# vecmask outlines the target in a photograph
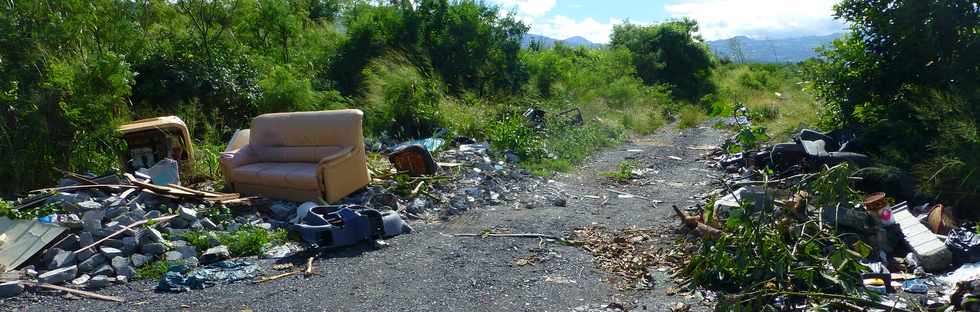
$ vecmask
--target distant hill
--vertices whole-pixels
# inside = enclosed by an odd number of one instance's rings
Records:
[[[842,37],[843,33],[836,33],[825,36],[814,36],[768,40],[751,38],[742,36],[722,40],[708,41],[707,43],[712,52],[720,58],[728,58],[735,62],[736,58],[732,52],[732,41],[736,42],[742,51],[746,62],[767,63],[794,63],[818,56],[814,49],[820,46],[829,44],[835,39]]]
[[[561,42],[567,46],[576,47],[582,46],[590,48],[598,48],[603,46],[602,44],[594,43],[581,36],[576,36],[561,40],[556,39],[541,35],[527,34],[522,41],[522,46],[525,47],[529,46],[530,42],[534,41],[541,42],[544,47],[548,48],[553,47],[556,42]]]

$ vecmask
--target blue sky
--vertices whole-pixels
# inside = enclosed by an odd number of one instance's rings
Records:
[[[698,21],[701,29],[700,34],[707,40],[724,39],[739,35],[743,35],[759,39],[773,39],[827,34],[843,31],[844,25],[832,18],[832,8],[835,0],[620,0],[487,0],[500,6],[502,11],[516,13],[519,18],[531,26],[531,33],[562,39],[574,36],[582,36],[594,42],[606,43],[613,26],[628,20],[633,23],[646,24],[661,22],[671,18],[688,17]]]

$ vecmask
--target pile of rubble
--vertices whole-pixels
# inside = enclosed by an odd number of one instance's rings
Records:
[[[391,167],[375,168],[374,181],[366,190],[354,194],[343,200],[343,204],[360,205],[379,210],[395,210],[410,219],[429,220],[439,220],[478,207],[512,205],[519,209],[532,209],[549,205],[566,206],[567,195],[555,182],[533,175],[521,169],[511,161],[497,160],[505,157],[494,157],[486,143],[465,143],[431,156],[438,165],[436,171],[428,175],[411,176]],[[473,142],[466,139],[456,139],[463,142]]]
[[[905,202],[881,192],[859,193],[854,191],[854,181],[860,179],[855,168],[866,164],[866,156],[847,151],[849,138],[841,132],[826,134],[805,130],[792,142],[749,149],[733,155],[719,150],[709,156],[717,167],[729,173],[719,189],[703,196],[707,205],[690,208],[686,211],[675,209],[683,224],[693,234],[707,241],[725,241],[730,243],[739,237],[718,238],[723,235],[735,235],[732,227],[725,224],[736,212],[741,219],[747,215],[759,222],[769,222],[773,231],[785,231],[785,237],[814,241],[814,233],[827,231],[845,245],[823,250],[829,252],[838,248],[867,249],[868,253],[858,261],[866,268],[852,277],[857,284],[852,286],[877,296],[838,297],[834,299],[880,308],[885,306],[900,312],[917,308],[933,309],[946,305],[969,311],[978,311],[980,306],[969,304],[980,297],[980,255],[980,236],[975,222],[960,222],[951,208],[940,203]],[[807,305],[808,297],[797,292],[794,296],[776,295],[798,289],[774,289],[767,304],[792,311]],[[692,246],[691,250],[706,251]]]
[[[133,280],[139,268],[158,261],[166,261],[171,268],[160,281],[162,291],[182,291],[204,283],[193,278],[208,270],[222,272],[228,268],[246,267],[250,272],[235,279],[254,278],[258,271],[249,263],[235,263],[227,246],[219,245],[215,233],[232,233],[240,229],[296,230],[295,225],[316,205],[259,198],[239,198],[238,194],[203,191],[171,184],[160,186],[130,175],[94,177],[67,173],[59,187],[35,191],[33,196],[18,201],[15,210],[23,211],[45,206],[60,206],[57,213],[40,217],[36,220],[13,221],[27,226],[56,229],[57,233],[35,242],[36,248],[16,263],[8,263],[8,269],[19,268],[3,274],[0,286],[0,298],[15,296],[27,287],[57,287],[64,283],[79,295],[100,298],[98,294],[83,292]],[[524,172],[511,163],[493,160],[487,144],[471,143],[437,153],[438,169],[433,174],[410,176],[389,167],[375,170],[374,181],[365,189],[345,198],[337,207],[350,207],[360,213],[367,209],[390,213],[394,211],[409,219],[436,220],[477,207],[513,204],[518,208],[533,208],[548,204],[564,205],[565,194],[556,187],[546,187],[549,182]],[[265,246],[263,258],[283,258],[309,248],[309,244],[288,243],[280,246]],[[212,248],[200,250],[185,237],[190,232],[210,234]]]

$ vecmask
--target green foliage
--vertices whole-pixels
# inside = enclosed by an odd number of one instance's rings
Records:
[[[245,226],[231,233],[221,232],[197,231],[192,231],[182,234],[183,239],[195,247],[201,252],[216,245],[213,244],[215,237],[220,245],[228,246],[229,250],[233,256],[238,257],[255,256],[261,254],[263,248],[267,246],[282,243],[286,240],[287,232],[282,229],[271,231],[255,227]]]
[[[64,210],[63,206],[59,203],[47,203],[39,207],[32,208],[28,210],[24,211],[16,209],[14,203],[6,201],[0,200],[0,216],[6,217],[12,219],[17,219],[30,220],[49,215],[63,212]]]
[[[175,265],[179,265],[182,261],[169,261],[161,259],[148,263],[143,266],[136,269],[136,273],[133,278],[136,280],[160,280],[168,271],[170,266]]]
[[[685,106],[680,110],[678,120],[677,127],[681,129],[691,128],[695,127],[699,125],[707,119],[707,115],[705,111],[698,107],[694,106]]]
[[[620,183],[627,183],[634,177],[633,171],[637,169],[640,165],[639,161],[633,160],[626,160],[619,163],[617,171],[607,172],[603,173],[603,175],[613,179]]]
[[[860,242],[849,245],[829,230],[821,227],[815,221],[796,225],[791,229],[782,221],[774,222],[771,217],[760,213],[753,214],[742,208],[730,210],[728,219],[723,223],[724,230],[719,238],[714,240],[705,240],[680,273],[691,278],[691,287],[703,287],[726,292],[719,300],[719,308],[725,310],[755,310],[772,309],[773,298],[788,292],[802,293],[813,292],[860,296],[864,294],[859,276],[867,269],[858,262],[870,254],[871,248]],[[788,295],[789,299],[801,295]]]
[[[879,160],[897,167],[912,168],[923,188],[949,203],[974,207],[980,198],[980,181],[971,169],[980,164],[977,125],[980,115],[977,105],[980,101],[980,54],[976,53],[980,46],[979,18],[974,1],[849,1],[842,2],[835,7],[836,16],[850,22],[852,34],[834,42],[832,47],[822,50],[823,59],[808,62],[805,71],[812,81],[811,87],[826,106],[824,125],[829,128],[843,127],[857,129],[864,142],[864,152],[876,156]]]
[[[710,72],[714,65],[714,61],[702,39],[696,35],[699,27],[695,21],[688,19],[670,21],[650,26],[643,26],[629,23],[618,25],[614,28],[610,43],[611,47],[622,47],[632,52],[637,74],[648,84],[669,84],[674,86],[673,94],[682,99],[693,101],[710,92],[712,88],[710,81]]]
[[[522,159],[539,159],[545,157],[544,143],[536,129],[527,125],[523,116],[519,114],[514,113],[505,116],[500,120],[493,123],[487,129],[487,136],[493,148],[501,150],[511,151]]]

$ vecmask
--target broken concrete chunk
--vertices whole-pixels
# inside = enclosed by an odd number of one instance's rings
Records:
[[[88,246],[95,242],[94,241],[94,240],[91,232],[82,232],[78,234],[79,238],[79,245],[82,246]]]
[[[121,250],[124,254],[129,255],[133,253],[137,250],[138,246],[137,241],[135,237],[125,237],[121,240],[123,244]]]
[[[87,274],[83,274],[76,278],[71,282],[73,285],[80,286],[85,284],[86,283],[90,280],[90,276]]]
[[[53,270],[43,273],[38,276],[38,282],[43,283],[57,284],[66,282],[71,280],[75,278],[77,271],[77,266],[73,265]]]
[[[0,283],[0,298],[8,298],[16,296],[24,291],[24,285],[19,281],[13,281],[9,282]]]
[[[180,260],[184,258],[182,253],[179,251],[173,250],[175,251],[169,251],[165,253],[164,258],[167,261],[176,261]]]
[[[55,253],[47,267],[50,269],[54,269],[63,268],[67,266],[74,265],[76,262],[76,256],[74,252],[63,250],[58,248],[54,248],[48,251],[49,253],[53,252]]]
[[[165,253],[167,248],[164,244],[160,243],[150,243],[143,245],[141,249],[142,253],[149,255],[157,255]]]
[[[104,241],[100,244],[104,247],[109,247],[118,249],[122,249],[124,244],[123,243],[120,239],[108,239]]]
[[[105,217],[110,219],[114,219],[123,214],[129,211],[129,208],[125,206],[115,206],[117,207],[112,207],[106,210],[105,215]]]
[[[64,239],[58,244],[57,248],[59,248],[65,250],[76,250],[80,248],[79,243],[79,236],[77,235],[70,235]]]
[[[106,258],[111,259],[115,257],[119,256],[123,254],[121,250],[116,248],[110,247],[99,247],[100,251]]]
[[[199,220],[204,229],[211,231],[217,230],[221,230],[221,228],[216,224],[208,218],[207,219],[206,217]]]
[[[117,275],[122,276],[131,277],[135,274],[135,270],[132,266],[129,259],[124,257],[116,257],[111,260],[111,265]]]
[[[180,218],[190,222],[197,220],[197,211],[190,207],[184,206],[180,206],[179,212],[180,216]]]
[[[222,245],[207,249],[200,258],[200,262],[203,264],[207,264],[228,259],[230,259],[231,255],[229,250],[227,246]]]
[[[84,210],[97,210],[103,208],[103,207],[102,203],[97,202],[93,200],[90,199],[85,201],[75,203],[75,205],[74,205],[77,209]]]
[[[183,256],[183,258],[187,258],[196,257],[198,252],[196,247],[188,245],[186,246],[177,247],[176,250],[180,252]]]
[[[99,275],[91,278],[88,282],[86,286],[91,289],[100,289],[106,287],[110,285],[112,281],[108,276],[104,275]]]
[[[90,247],[89,249],[85,249],[77,252],[76,254],[75,252],[76,263],[80,263],[88,259],[94,255],[95,255],[95,253]]]
[[[81,272],[89,272],[102,265],[106,262],[107,258],[101,253],[96,253],[87,259],[78,264],[78,270]]]
[[[161,233],[157,230],[153,228],[145,228],[136,234],[137,240],[139,245],[145,245],[151,243],[158,243],[163,241],[164,239]]]
[[[138,254],[134,254],[129,258],[132,263],[134,267],[141,267],[152,260],[150,257],[140,254],[136,253]]]
[[[92,272],[89,274],[94,275],[106,275],[106,276],[114,274],[114,272],[112,268],[109,264],[103,264],[96,269]]]
[[[160,211],[156,210],[150,210],[145,213],[144,216],[145,219],[152,219],[160,217],[161,215]]]
[[[105,216],[105,211],[100,209],[98,210],[90,210],[83,213],[82,218],[83,221],[96,221],[100,223],[102,222]]]

